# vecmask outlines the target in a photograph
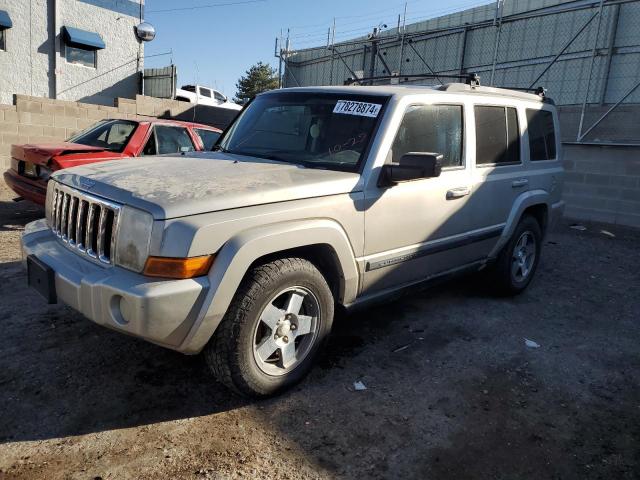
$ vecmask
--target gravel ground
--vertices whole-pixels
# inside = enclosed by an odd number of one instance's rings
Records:
[[[327,351],[306,381],[278,398],[257,402],[238,399],[210,380],[201,357],[188,357],[100,328],[65,306],[48,306],[28,288],[20,262],[19,235],[25,224],[43,213],[25,203],[12,203],[5,185],[0,185],[0,314],[3,330],[0,343],[0,479],[134,479],[329,478],[504,479],[640,479],[640,232],[592,224],[582,233],[561,224],[547,239],[538,275],[527,292],[515,299],[495,298],[483,292],[474,282],[462,279],[338,320]],[[541,347],[528,349],[523,338],[533,339]],[[353,382],[360,380],[368,387],[354,392]],[[614,233],[615,239],[601,232],[602,228]]]

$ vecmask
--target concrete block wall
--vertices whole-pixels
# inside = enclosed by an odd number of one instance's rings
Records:
[[[136,113],[136,100],[118,99],[117,106],[107,106],[21,95],[15,95],[14,105],[0,105],[0,165],[4,171],[10,164],[10,150],[12,144],[58,142],[68,138],[76,132],[85,129],[100,119],[113,118],[135,119],[139,117]]]
[[[564,144],[564,165],[566,170],[564,190],[564,199],[566,203],[565,217],[579,220],[604,222],[640,228],[640,147],[622,146],[573,145]]]

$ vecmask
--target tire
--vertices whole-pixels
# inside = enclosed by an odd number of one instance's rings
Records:
[[[521,219],[507,244],[500,253],[494,265],[490,268],[489,273],[490,286],[498,295],[512,296],[522,293],[527,287],[535,274],[540,259],[542,240],[542,233],[539,223],[533,216],[525,215]],[[526,256],[533,254],[533,259]]]
[[[331,329],[334,313],[334,299],[330,288],[320,271],[310,262],[301,258],[284,258],[254,267],[243,279],[222,321],[204,351],[206,362],[217,380],[230,389],[244,396],[265,397],[273,395],[292,386],[304,378],[310,370],[319,351]]]

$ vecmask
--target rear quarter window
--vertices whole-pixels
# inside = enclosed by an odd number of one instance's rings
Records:
[[[556,139],[552,112],[545,110],[526,109],[527,127],[528,131],[530,160],[535,161],[556,159]]]

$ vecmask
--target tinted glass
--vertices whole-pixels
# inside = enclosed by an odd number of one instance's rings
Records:
[[[209,89],[200,87],[200,94],[205,97],[211,97],[211,92]]]
[[[555,134],[552,113],[548,111],[527,109],[526,112],[529,143],[530,159],[533,161],[555,159],[556,155]]]
[[[154,132],[152,132],[144,148],[143,147],[142,155],[156,155],[157,153],[156,138]]]
[[[218,92],[214,91],[214,96],[215,100],[222,102],[225,102],[226,100],[226,99],[223,95]]]
[[[79,64],[90,67],[96,67],[96,51],[84,49],[68,46],[65,47],[66,53],[66,58],[69,63]]]
[[[506,163],[520,163],[520,134],[516,108],[506,108],[507,118],[507,154]]]
[[[474,106],[476,129],[476,164],[480,165],[487,164],[495,164],[516,163],[520,162],[519,132],[516,109],[494,106]]]
[[[204,146],[204,150],[211,150],[213,146],[219,137],[221,133],[203,129],[194,129],[202,141]]]
[[[165,154],[182,152],[195,150],[193,143],[186,129],[179,127],[173,127],[161,125],[157,125],[153,128],[155,129],[157,154]]]
[[[403,155],[410,152],[421,152],[438,153],[443,155],[443,167],[453,167],[463,165],[462,154],[463,127],[462,112],[462,106],[448,105],[425,105],[421,106],[411,106],[407,108],[392,147],[392,162],[398,162]]]
[[[110,120],[100,122],[86,130],[79,133],[68,139],[68,142],[104,148],[104,149],[117,152],[122,152],[128,143],[137,126],[137,122],[122,120]]]
[[[0,50],[6,50],[6,34],[4,29],[0,29]]]
[[[257,97],[241,114],[227,131],[219,145],[222,150],[232,153],[259,157],[279,161],[356,172],[371,140],[388,97],[310,92],[280,92]]]

